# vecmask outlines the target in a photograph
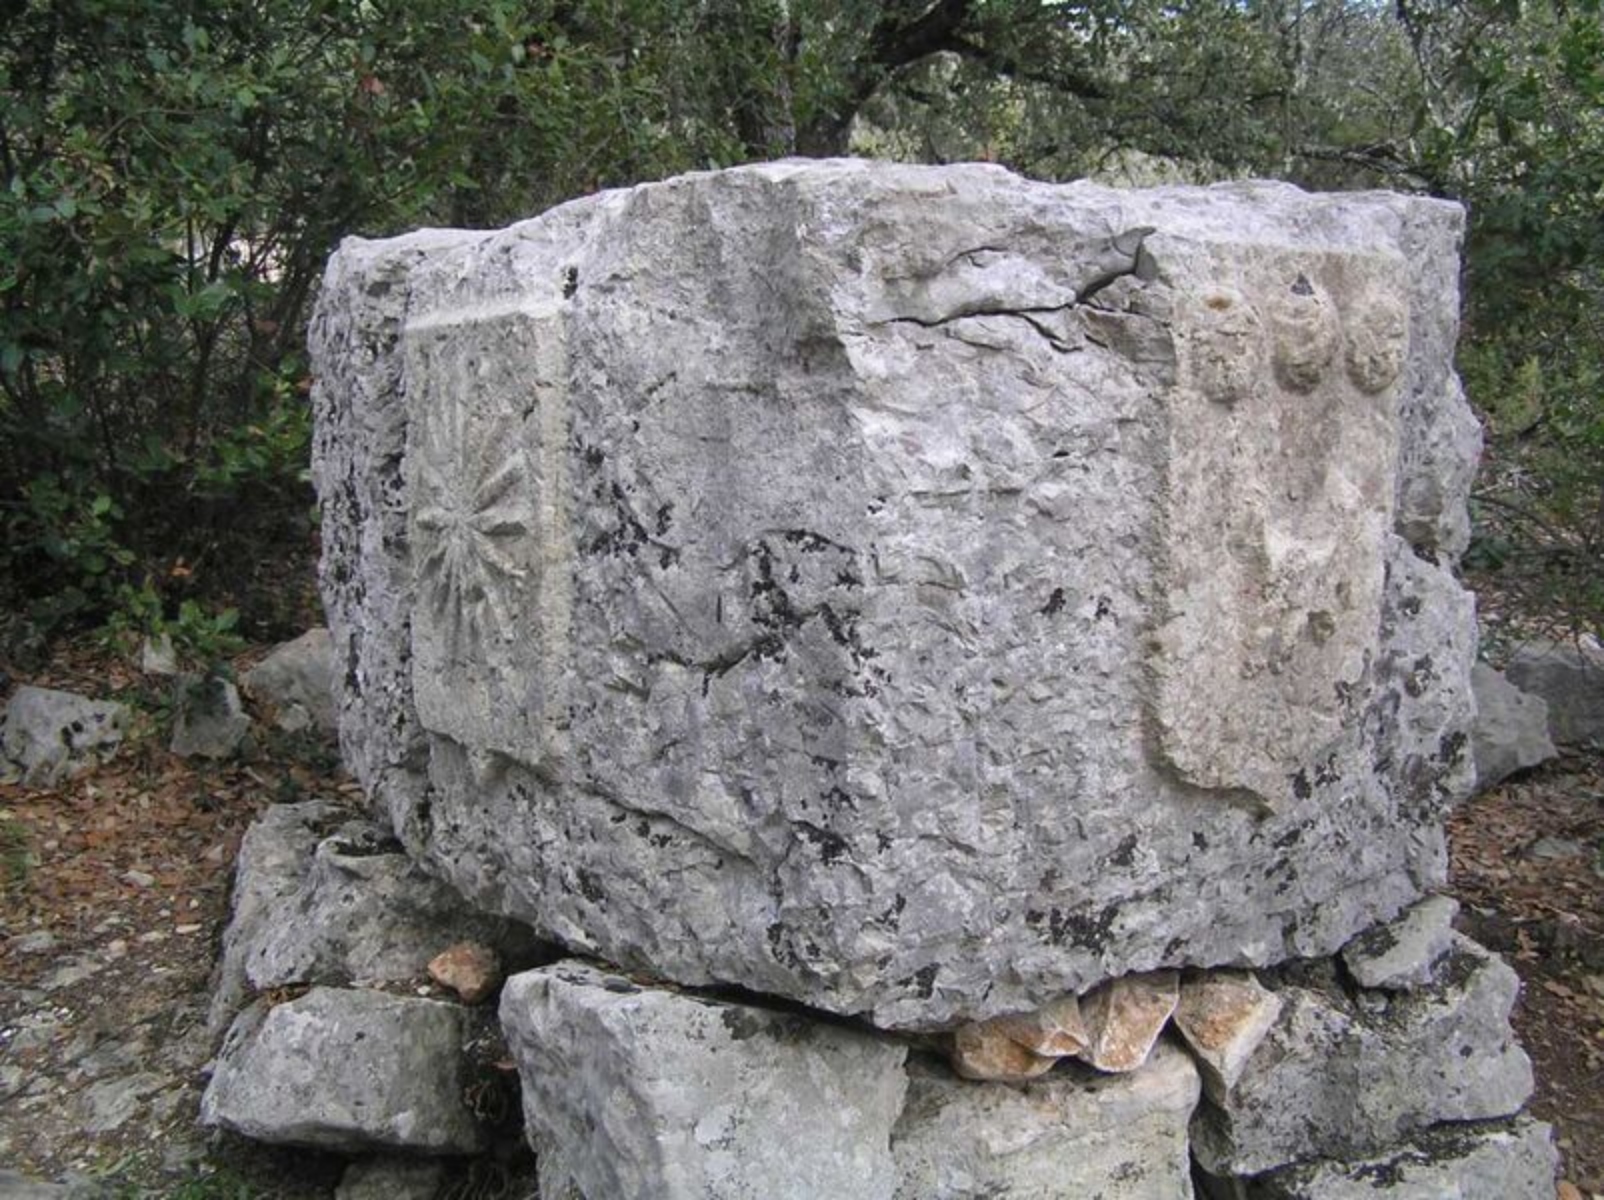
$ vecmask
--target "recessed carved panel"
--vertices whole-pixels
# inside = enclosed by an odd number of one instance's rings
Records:
[[[411,502],[408,528],[413,576],[412,661],[417,708],[426,728],[531,762],[543,753],[541,722],[546,707],[547,655],[553,630],[540,616],[550,599],[545,567],[553,543],[542,425],[541,329],[527,314],[511,313],[434,322],[407,330],[407,386],[412,415],[408,462]]]
[[[1259,261],[1229,285],[1212,287],[1188,307],[1186,383],[1172,400],[1169,471],[1163,519],[1166,599],[1152,647],[1157,731],[1162,755],[1187,781],[1207,788],[1249,793],[1276,809],[1296,799],[1296,773],[1357,721],[1354,697],[1363,694],[1377,652],[1385,534],[1390,529],[1397,441],[1395,408],[1375,397],[1397,373],[1402,306],[1379,264],[1315,258]],[[1348,318],[1348,372],[1330,369],[1343,338],[1343,317]],[[1265,329],[1235,314],[1253,309],[1266,313]]]

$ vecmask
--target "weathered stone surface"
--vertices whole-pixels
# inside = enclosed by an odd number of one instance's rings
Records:
[[[201,1120],[261,1141],[351,1151],[389,1147],[437,1153],[472,1153],[484,1145],[484,1133],[463,1102],[466,1011],[458,1005],[362,990],[316,988],[299,998],[272,1006],[259,1000],[241,1014],[228,1033],[201,1104]]]
[[[20,783],[32,787],[49,787],[111,756],[122,739],[127,710],[118,703],[92,700],[71,693],[26,685],[17,687],[0,713],[0,783]]]
[[[1341,958],[1361,987],[1400,990],[1431,983],[1441,958],[1453,947],[1455,938],[1452,923],[1459,910],[1459,903],[1449,896],[1432,896],[1420,902],[1392,921],[1365,932],[1343,949]]]
[[[454,991],[465,1004],[477,1004],[491,996],[502,980],[502,972],[498,956],[491,948],[477,942],[461,942],[451,946],[430,960],[427,966],[428,975],[437,983]]]
[[[1080,1009],[1088,1035],[1087,1043],[1077,1056],[1100,1070],[1110,1072],[1129,1072],[1142,1065],[1177,1006],[1179,995],[1178,974],[1172,970],[1127,976],[1108,982],[1082,998]]]
[[[330,265],[314,328],[319,419],[315,473],[325,508],[323,582],[341,680],[345,755],[405,841],[481,905],[520,915],[575,948],[689,983],[731,982],[899,1027],[940,1028],[1032,1008],[1130,971],[1327,954],[1443,878],[1442,808],[1468,787],[1473,608],[1451,575],[1477,433],[1451,373],[1459,210],[1441,203],[1377,195],[1311,196],[1277,184],[1135,192],[1026,183],[996,168],[787,162],[584,198],[506,231],[348,242]]]
[[[1250,972],[1214,971],[1183,979],[1173,1025],[1196,1057],[1209,1094],[1221,1102],[1240,1077],[1247,1063],[1272,1028],[1283,1006],[1280,997],[1262,986]]]
[[[1548,707],[1549,732],[1556,743],[1578,745],[1604,741],[1604,651],[1595,643],[1555,642],[1535,642],[1520,647],[1507,664],[1507,679],[1516,686],[1545,700]]]
[[[334,653],[328,629],[319,627],[277,647],[255,667],[245,673],[241,681],[248,696],[273,706],[277,725],[293,733],[311,727],[331,733],[336,731],[334,663]]]
[[[1098,1075],[1073,1063],[1045,1078],[1019,1086],[962,1082],[932,1062],[910,1061],[908,1100],[892,1134],[892,1147],[898,1173],[897,1200],[1080,1200],[1095,1196],[1108,1200],[1189,1200],[1192,1195],[1186,1126],[1200,1095],[1197,1070],[1184,1052],[1164,1041],[1140,1070],[1117,1076]]]
[[[1476,663],[1471,676],[1477,711],[1473,742],[1478,789],[1489,789],[1516,772],[1533,767],[1556,756],[1557,751],[1549,735],[1548,704],[1541,697],[1529,694],[1510,683],[1501,673],[1484,663]]]
[[[954,1032],[950,1060],[954,1071],[965,1079],[981,1081],[1021,1082],[1038,1077],[1053,1068],[1059,1056],[1039,1054],[1013,1037],[1009,1024],[1014,1019],[1004,1017],[966,1025]]]
[[[1283,1013],[1229,1095],[1202,1104],[1192,1126],[1193,1151],[1205,1168],[1215,1175],[1251,1175],[1309,1158],[1358,1158],[1380,1153],[1415,1131],[1439,1122],[1488,1119],[1516,1113],[1533,1089],[1530,1061],[1514,1042],[1507,1018],[1520,984],[1508,965],[1457,934],[1452,949],[1440,962],[1432,984],[1406,993],[1361,992],[1355,1005],[1336,984],[1282,987]]]
[[[541,1195],[589,1200],[810,1200],[823,1195],[889,1199],[895,1184],[889,1137],[907,1089],[903,1046],[794,1016],[636,985],[583,963],[566,962],[511,977],[504,988],[500,1011],[509,1046],[519,1065],[529,1138],[540,1159]]]
[[[292,984],[370,984],[423,979],[432,958],[467,936],[498,950],[519,966],[541,960],[541,949],[529,932],[511,921],[471,912],[451,886],[426,874],[375,826],[367,821],[344,819],[330,806],[315,803],[271,808],[245,837],[237,869],[234,914],[227,932],[211,1018],[214,1028],[229,1018],[251,991]]]
[[[250,720],[244,711],[237,689],[231,681],[214,676],[199,677],[179,676],[174,688],[176,716],[170,744],[170,752],[181,757],[229,758],[239,750],[250,728]]]
[[[1553,1200],[1558,1159],[1548,1125],[1524,1117],[1505,1123],[1451,1125],[1425,1130],[1394,1151],[1378,1158],[1346,1163],[1327,1162],[1302,1165],[1253,1180],[1247,1190],[1248,1200],[1373,1200],[1379,1194],[1393,1200]]]

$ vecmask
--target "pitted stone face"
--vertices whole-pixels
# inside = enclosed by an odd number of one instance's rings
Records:
[[[1026,183],[1000,170],[793,162],[708,174],[585,199],[505,231],[348,243],[331,264],[313,338],[320,380],[317,480],[326,505],[324,585],[334,638],[345,657],[344,747],[408,846],[481,906],[515,915],[578,950],[687,983],[728,982],[900,1027],[937,1028],[1028,1010],[1130,972],[1328,953],[1442,876],[1441,808],[1466,784],[1472,610],[1451,575],[1397,535],[1450,545],[1463,515],[1464,406],[1450,374],[1457,208],[1385,195],[1318,197],[1277,185],[1130,192]]]

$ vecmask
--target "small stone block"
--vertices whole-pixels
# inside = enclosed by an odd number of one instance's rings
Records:
[[[1021,1082],[1043,1075],[1056,1064],[1057,1057],[1038,1055],[1012,1037],[1008,1025],[1016,1018],[998,1018],[991,1021],[967,1024],[954,1033],[950,1060],[955,1072],[965,1079],[980,1081]]]
[[[1078,997],[1069,994],[1031,1013],[997,1019],[996,1026],[1000,1032],[1034,1054],[1051,1058],[1075,1055],[1088,1046],[1089,1036],[1080,1010]]]
[[[1413,906],[1395,920],[1367,931],[1348,944],[1342,951],[1343,961],[1360,985],[1367,988],[1404,990],[1430,983],[1437,964],[1450,947],[1453,935],[1452,922],[1459,909],[1458,901],[1446,896],[1433,896]]]
[[[1282,1010],[1280,997],[1262,986],[1254,975],[1248,972],[1216,971],[1189,978],[1181,984],[1179,1000],[1173,1023],[1197,1058],[1208,1094],[1217,1098],[1231,1091],[1254,1052],[1264,1040]]]
[[[1082,999],[1081,1010],[1089,1035],[1089,1043],[1078,1056],[1102,1072],[1123,1072],[1134,1070],[1142,1065],[1177,1006],[1179,995],[1179,976],[1175,970],[1126,975],[1102,985]]]
[[[479,943],[463,942],[451,946],[431,960],[428,965],[428,974],[435,982],[454,991],[465,1004],[477,1004],[491,996],[501,982],[502,975],[498,957],[492,949]]]

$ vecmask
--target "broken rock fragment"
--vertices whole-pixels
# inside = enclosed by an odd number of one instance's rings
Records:
[[[1080,1058],[1103,1072],[1124,1072],[1134,1070],[1141,1066],[1176,1008],[1179,997],[1179,975],[1172,970],[1123,976],[1108,982],[1082,998],[1080,1009],[1088,1036],[1087,1046],[1078,1053]]]
[[[1222,1097],[1236,1084],[1252,1055],[1266,1037],[1282,1009],[1280,997],[1262,986],[1250,972],[1214,971],[1186,978],[1181,984],[1178,1004],[1174,1016],[1175,1026],[1198,1060],[1205,1086],[1211,1096]]]
[[[121,742],[127,718],[127,708],[115,702],[91,700],[68,692],[24,685],[16,688],[0,712],[0,783],[20,783],[29,787],[50,787],[93,766],[111,755]]]
[[[1062,1057],[1077,1054],[1087,1046],[1089,1037],[1080,1009],[1078,996],[1068,995],[1030,1013],[997,1019],[997,1027],[1004,1035],[1035,1054],[1050,1057]]]
[[[501,982],[501,966],[495,951],[479,942],[462,942],[451,946],[431,960],[428,965],[428,974],[437,984],[452,989],[465,1004],[476,1004],[488,998]]]

